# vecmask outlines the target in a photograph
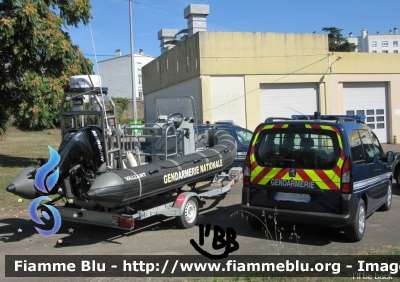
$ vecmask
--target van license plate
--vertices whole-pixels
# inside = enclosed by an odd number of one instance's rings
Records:
[[[277,192],[274,197],[275,200],[280,201],[288,201],[299,202],[303,202],[307,203],[310,202],[311,198],[310,195],[306,194],[287,193],[283,192]]]

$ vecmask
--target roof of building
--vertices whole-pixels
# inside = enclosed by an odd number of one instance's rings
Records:
[[[99,63],[112,60],[119,59],[125,57],[131,57],[131,54],[126,54],[128,55],[123,55],[116,57],[112,57],[114,58],[107,59],[100,61],[99,62]],[[139,56],[152,58],[156,58],[155,56],[147,55],[148,54],[134,52],[136,58],[139,54]]]

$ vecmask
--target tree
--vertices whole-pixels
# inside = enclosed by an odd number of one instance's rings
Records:
[[[342,29],[339,29],[335,27],[326,27],[322,28],[322,31],[327,32],[328,32],[328,37],[329,51],[350,52],[356,51],[355,50],[357,46],[353,43],[348,42],[348,40],[344,37],[343,37],[341,33]]]
[[[84,58],[82,53],[77,46],[73,45],[67,32],[61,30],[71,26],[77,26],[81,21],[86,25],[91,17],[90,10],[91,6],[89,0],[0,0],[0,134],[6,130],[9,119],[13,115],[20,126],[30,128],[51,128],[57,125],[59,117],[59,108],[63,92],[62,86],[67,83],[71,75],[85,73],[82,62],[86,61],[89,70],[92,71],[92,64],[88,59]]]

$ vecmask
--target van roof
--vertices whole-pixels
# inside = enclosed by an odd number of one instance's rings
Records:
[[[320,112],[315,112],[314,115],[294,115],[293,114],[291,118],[279,117],[270,117],[265,120],[265,122],[272,122],[278,120],[283,120],[290,121],[294,120],[313,121],[317,122],[322,121],[334,121],[338,123],[340,123],[348,121],[352,121],[356,122],[365,123],[365,119],[366,119],[365,115],[321,115]]]

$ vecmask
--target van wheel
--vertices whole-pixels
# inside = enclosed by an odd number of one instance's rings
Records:
[[[198,216],[198,204],[197,200],[193,197],[186,202],[183,213],[181,216],[177,216],[176,219],[178,226],[185,229],[190,228],[196,224]]]
[[[400,169],[398,169],[395,174],[396,183],[398,188],[400,188]]]
[[[253,215],[248,215],[247,220],[248,218],[248,222],[250,226],[251,227],[256,230],[261,230],[264,226],[263,224],[257,216]]]
[[[392,184],[389,180],[387,192],[386,199],[385,203],[378,209],[382,211],[387,211],[391,208],[392,200]]]
[[[353,221],[345,230],[346,237],[350,240],[356,242],[360,241],[363,237],[365,232],[366,224],[366,211],[364,201],[360,199],[356,215]]]

